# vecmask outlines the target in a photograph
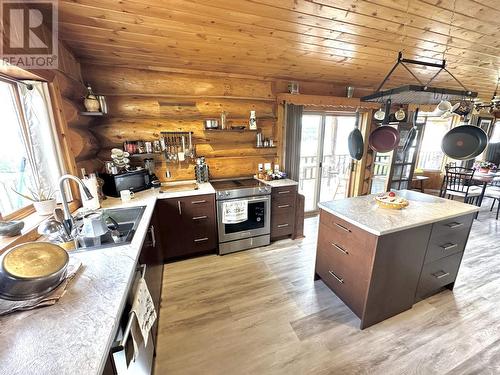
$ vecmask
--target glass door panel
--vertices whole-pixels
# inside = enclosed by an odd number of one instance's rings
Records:
[[[320,163],[320,143],[322,128],[323,116],[319,115],[305,114],[302,118],[301,149],[300,154],[299,192],[305,196],[305,211],[313,211],[317,209],[316,204],[317,200],[318,180]]]
[[[353,130],[355,123],[355,116],[349,115],[325,115],[325,127],[323,141],[323,154],[322,161],[320,190],[319,197],[319,202],[324,201],[328,201],[345,198],[348,194],[351,160],[348,149],[348,139],[349,133]]]

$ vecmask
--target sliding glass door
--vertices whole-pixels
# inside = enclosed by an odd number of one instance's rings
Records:
[[[312,212],[317,211],[317,204],[321,201],[328,201],[347,197],[349,188],[351,160],[348,150],[348,136],[354,127],[355,121],[355,115],[351,113],[341,114],[313,113],[307,113],[303,115],[300,161],[299,192],[305,196],[305,212]]]

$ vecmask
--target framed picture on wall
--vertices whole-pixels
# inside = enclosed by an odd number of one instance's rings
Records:
[[[476,125],[477,126],[484,130],[489,137],[492,129],[492,126],[494,119],[493,117],[478,117]]]

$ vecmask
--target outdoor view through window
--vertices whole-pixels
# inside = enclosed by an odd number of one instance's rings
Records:
[[[451,119],[442,119],[438,117],[428,117],[425,126],[420,151],[418,157],[418,162],[417,166],[419,169],[430,170],[441,170],[443,162],[445,156],[441,149],[441,144],[444,136],[451,127]]]
[[[0,211],[3,216],[7,215],[31,203],[30,201],[13,192],[15,190],[24,194],[29,194],[29,188],[33,183],[33,173],[26,153],[24,129],[20,119],[20,108],[15,98],[15,86],[6,82],[0,81],[0,113],[2,113],[2,129],[1,133],[2,145],[0,148]]]

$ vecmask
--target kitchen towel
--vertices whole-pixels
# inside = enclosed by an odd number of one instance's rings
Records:
[[[157,315],[152,298],[147,286],[146,282],[144,278],[140,278],[136,288],[131,311],[136,315],[138,324],[144,340],[144,345],[147,346],[148,340],[148,335],[151,329],[157,318]]]
[[[18,311],[34,309],[40,307],[54,305],[64,294],[69,283],[76,275],[81,267],[82,264],[80,260],[70,259],[70,263],[68,265],[66,276],[64,280],[60,283],[58,287],[48,294],[44,296],[28,300],[18,301],[6,300],[0,298],[0,316],[9,314]]]
[[[235,224],[240,223],[248,219],[248,200],[239,200],[235,201],[231,201],[223,202],[222,209],[222,224]]]

